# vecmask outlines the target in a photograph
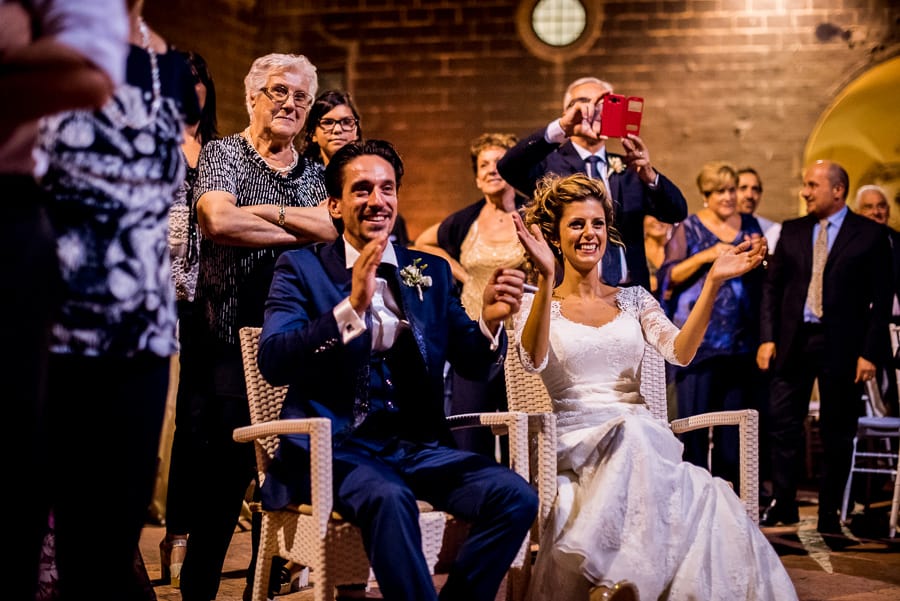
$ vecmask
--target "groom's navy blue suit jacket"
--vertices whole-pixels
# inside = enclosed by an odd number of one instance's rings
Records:
[[[282,418],[327,417],[332,421],[332,436],[337,445],[352,433],[354,407],[361,377],[366,377],[372,352],[371,329],[344,345],[332,309],[351,293],[351,270],[346,267],[343,239],[334,242],[286,252],[278,258],[267,304],[259,352],[259,367],[264,377],[273,385],[290,385],[282,411]],[[401,369],[392,370],[397,412],[394,423],[401,439],[419,442],[434,442],[454,446],[443,411],[445,361],[449,361],[459,373],[470,379],[483,380],[491,377],[503,365],[507,341],[503,332],[499,348],[491,350],[490,341],[467,315],[455,293],[449,265],[441,258],[394,245],[400,270],[420,257],[424,275],[431,276],[431,286],[423,290],[422,301],[416,288],[400,283],[398,301],[409,324],[412,343],[399,346]],[[280,498],[279,506],[299,483],[295,479],[308,480],[308,475],[293,469],[278,470],[277,459],[263,489],[263,502]],[[282,436],[282,450],[291,445],[307,451],[309,438],[300,435]]]

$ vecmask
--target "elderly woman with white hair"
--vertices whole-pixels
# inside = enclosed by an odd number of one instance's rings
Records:
[[[275,53],[256,58],[245,78],[245,96],[250,122],[242,132],[208,143],[201,152],[198,180],[193,193],[201,232],[200,269],[196,295],[199,316],[198,344],[207,350],[199,361],[197,381],[200,392],[197,443],[203,450],[194,467],[199,491],[181,575],[181,591],[184,601],[215,599],[218,590],[221,571],[248,486],[256,475],[253,447],[232,441],[233,428],[250,424],[238,335],[240,326],[262,326],[264,305],[276,260],[283,251],[307,243],[334,239],[337,234],[322,202],[327,198],[322,175],[310,159],[300,156],[294,142],[301,138],[318,86],[316,69],[304,56]],[[272,587],[279,585],[276,573]],[[248,580],[255,572],[250,566]]]

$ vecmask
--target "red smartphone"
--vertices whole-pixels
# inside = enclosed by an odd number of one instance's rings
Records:
[[[633,96],[627,97],[623,95],[610,93],[603,97],[600,135],[606,136],[610,138],[621,138],[629,134],[639,135],[640,125],[644,103],[643,98]]]

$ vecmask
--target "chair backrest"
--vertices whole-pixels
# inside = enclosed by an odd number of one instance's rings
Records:
[[[528,413],[545,412],[553,412],[549,395],[539,375],[527,372],[521,364],[516,347],[517,340],[512,330],[508,330],[509,348],[505,364],[505,373],[509,410]],[[668,424],[668,412],[666,394],[665,362],[661,355],[651,346],[646,344],[640,369],[641,393],[652,415],[663,423]]]
[[[267,422],[279,419],[283,403],[288,390],[288,386],[272,386],[260,373],[257,361],[261,327],[242,327],[239,331],[240,344],[249,405],[251,424]],[[254,445],[257,450],[257,464],[260,471],[261,483],[265,472],[279,445],[279,436],[273,435],[260,440],[258,445]]]
[[[883,417],[887,416],[889,412],[883,401],[877,378],[873,378],[865,381],[863,397],[866,405],[865,410],[867,417]]]
[[[540,375],[526,371],[518,357],[512,330],[508,330],[509,346],[504,366],[504,373],[507,391],[508,407],[509,411],[518,411],[531,414],[536,413],[552,413],[551,401]]]
[[[891,323],[889,326],[892,354],[892,358],[894,358],[892,365],[900,365],[898,362],[898,349],[900,349],[900,325]],[[900,391],[900,370],[895,367],[894,372],[898,387]]]
[[[666,393],[666,385],[665,362],[662,356],[650,344],[646,344],[640,369],[640,390],[646,404],[653,417],[665,424],[669,423],[668,409]]]

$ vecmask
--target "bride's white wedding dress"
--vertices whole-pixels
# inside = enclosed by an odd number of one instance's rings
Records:
[[[570,321],[561,314],[559,302],[551,303],[550,353],[543,365],[535,366],[520,346],[520,357],[527,370],[540,372],[558,417],[558,495],[543,533],[529,592],[529,600],[567,601],[587,599],[590,586],[606,581],[628,580],[636,584],[642,600],[796,600],[796,592],[779,558],[728,484],[701,468],[682,461],[682,444],[666,425],[654,419],[640,397],[638,374],[646,338],[667,360],[674,363],[674,338],[678,332],[649,292],[640,287],[622,288],[616,298],[621,312],[610,322],[598,328]],[[526,293],[515,326],[520,335],[534,298]]]

